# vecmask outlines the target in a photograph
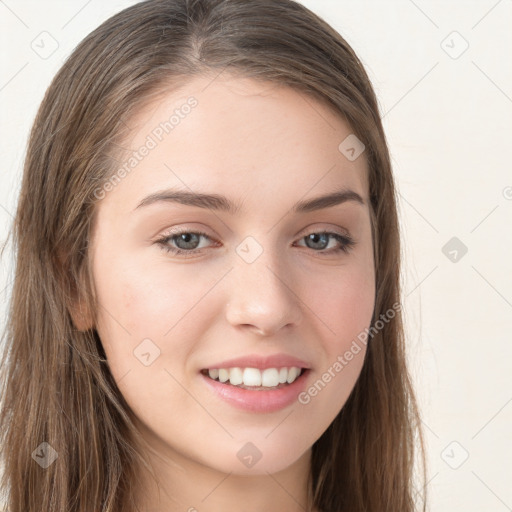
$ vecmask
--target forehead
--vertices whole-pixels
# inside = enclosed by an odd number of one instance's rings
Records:
[[[125,167],[126,176],[106,199],[127,202],[134,207],[141,197],[166,187],[177,187],[198,191],[205,190],[237,195],[258,202],[261,194],[272,198],[289,196],[295,201],[299,198],[342,186],[356,191],[363,197],[367,197],[367,165],[364,153],[352,162],[338,148],[348,136],[353,136],[351,127],[342,117],[323,103],[283,85],[230,76],[200,76],[193,79],[178,88],[165,91],[152,101],[147,102],[128,122],[131,132],[124,142],[125,153],[116,165]]]

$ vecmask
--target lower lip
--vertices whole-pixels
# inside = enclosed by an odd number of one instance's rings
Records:
[[[235,407],[252,412],[267,413],[278,411],[292,404],[306,387],[306,379],[309,373],[309,369],[305,369],[301,375],[292,383],[285,386],[279,389],[259,390],[248,390],[214,380],[205,375],[200,373],[205,382],[216,394]]]

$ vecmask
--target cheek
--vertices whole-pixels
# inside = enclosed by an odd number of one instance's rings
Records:
[[[304,293],[305,301],[318,319],[319,331],[325,334],[320,337],[324,356],[309,386],[299,398],[299,403],[309,411],[313,411],[323,418],[322,425],[329,424],[336,416],[344,405],[356,383],[362,369],[366,352],[365,334],[370,325],[374,308],[375,288],[373,266],[362,263],[339,268],[339,272],[330,275],[331,279],[315,280],[317,285],[313,286],[311,280],[304,288],[310,291]]]
[[[338,272],[331,272],[323,278],[319,276],[308,278],[307,282],[304,282],[303,294],[306,303],[314,314],[323,324],[322,332],[326,333],[325,338],[327,345],[328,352],[343,350],[362,331],[370,325],[375,303],[375,287],[373,265],[361,263],[340,267]]]
[[[138,263],[133,260],[130,265],[123,264],[111,265],[111,273],[104,269],[97,285],[100,303],[103,307],[103,316],[106,323],[117,322],[135,337],[146,336],[150,334],[162,337],[180,322],[215,282],[215,277],[204,273],[200,279],[191,271],[192,267],[174,270],[164,263],[149,265],[144,262]]]
[[[145,340],[150,340],[157,347],[152,350],[160,354],[154,366],[167,363],[171,352],[173,361],[177,361],[191,349],[186,340],[194,338],[194,333],[199,332],[207,318],[204,314],[198,315],[197,311],[202,309],[197,307],[217,281],[218,277],[205,272],[201,279],[196,279],[191,266],[174,271],[166,264],[153,265],[141,264],[133,260],[128,264],[107,258],[102,259],[109,264],[96,272],[97,280],[96,287],[100,305],[98,319],[98,331],[114,373],[123,374],[134,364],[138,348]],[[181,344],[172,343],[173,338],[185,340]],[[151,343],[145,342],[151,348]]]
[[[97,288],[101,305],[98,332],[105,350],[110,370],[121,392],[135,414],[149,425],[169,422],[172,412],[169,405],[180,411],[179,417],[200,414],[179,383],[184,382],[187,363],[202,333],[206,330],[215,306],[207,295],[219,278],[206,272],[200,281],[191,266],[176,272],[167,265],[149,265],[136,264],[132,261],[131,265],[112,265],[110,275]]]

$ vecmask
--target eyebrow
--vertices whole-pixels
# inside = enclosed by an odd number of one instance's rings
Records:
[[[240,211],[241,207],[240,203],[234,203],[225,196],[217,194],[212,194],[169,189],[161,191],[151,194],[143,199],[137,206],[135,210],[142,207],[161,202],[174,203],[227,212],[234,215]],[[364,205],[365,201],[357,192],[347,189],[343,189],[338,191],[313,198],[297,202],[292,208],[293,213],[304,213],[319,210],[352,201],[358,204]]]

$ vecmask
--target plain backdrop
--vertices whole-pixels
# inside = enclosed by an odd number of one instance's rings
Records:
[[[512,317],[512,149],[512,23],[512,0],[449,1],[405,0],[306,0],[301,2],[322,17],[344,36],[364,63],[376,90],[390,147],[398,190],[404,256],[403,271],[404,305],[410,365],[420,403],[428,451],[428,489],[431,511],[500,512],[512,509],[512,340],[508,330]],[[137,2],[88,0],[45,1],[0,0],[0,104],[1,108],[0,241],[5,240],[15,209],[29,129],[46,88],[64,60],[81,39],[114,13]],[[8,251],[2,262],[0,278],[0,312],[3,327],[12,279],[12,254]]]

